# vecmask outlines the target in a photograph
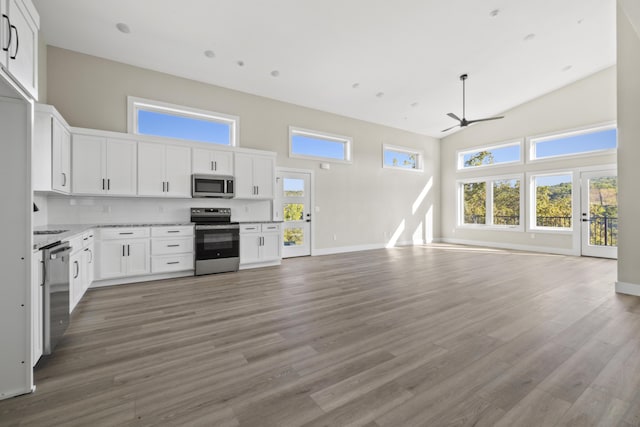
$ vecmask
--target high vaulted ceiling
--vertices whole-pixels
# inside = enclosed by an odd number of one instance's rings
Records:
[[[46,42],[51,45],[325,111],[437,137],[446,135],[439,131],[455,124],[445,113],[462,114],[460,74],[467,73],[467,119],[497,114],[615,64],[615,0],[180,0],[35,0]],[[115,28],[118,23],[126,24],[131,32],[124,33]]]

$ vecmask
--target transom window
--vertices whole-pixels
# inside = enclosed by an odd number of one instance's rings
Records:
[[[507,176],[469,179],[458,182],[459,194],[459,225],[466,226],[489,226],[497,228],[514,229],[523,230],[522,215],[523,211],[522,182],[522,175]]]
[[[555,174],[535,175],[531,175],[532,195],[532,211],[530,216],[531,220],[530,228],[535,229],[558,230],[572,230],[573,204],[573,181],[572,174],[568,172]]]
[[[383,168],[390,168],[406,170],[423,171],[423,159],[424,155],[422,151],[404,147],[383,144]]]
[[[351,152],[352,138],[322,132],[303,129],[290,126],[289,131],[289,157],[318,159],[342,162],[351,162]]]
[[[458,152],[458,168],[459,170],[515,163],[522,163],[522,158],[521,141],[513,141],[513,142],[477,148]]]
[[[128,125],[130,133],[156,136],[231,146],[236,146],[239,117],[208,111],[132,97],[128,97]]]
[[[532,160],[600,152],[610,150],[615,150],[617,147],[617,128],[613,125],[599,127],[538,137],[534,137],[530,139],[530,156]]]

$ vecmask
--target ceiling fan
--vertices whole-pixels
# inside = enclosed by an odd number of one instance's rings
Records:
[[[448,113],[447,115],[452,118],[460,122],[459,124],[446,129],[441,132],[446,132],[456,127],[465,127],[473,123],[485,121],[495,120],[504,118],[504,116],[499,116],[495,117],[472,120],[467,120],[465,116],[466,99],[465,98],[465,82],[468,77],[467,73],[460,76],[463,86],[463,117],[461,120],[455,113]]]

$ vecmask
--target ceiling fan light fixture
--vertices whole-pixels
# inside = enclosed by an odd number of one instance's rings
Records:
[[[462,82],[463,88],[462,104],[463,104],[462,118],[459,118],[456,114],[452,113],[446,114],[453,119],[459,121],[459,124],[446,129],[442,130],[442,132],[446,132],[451,130],[457,127],[465,127],[471,124],[478,122],[495,120],[504,118],[504,116],[499,116],[487,118],[470,120],[466,120],[466,86],[465,84],[469,74],[464,73],[459,77]]]

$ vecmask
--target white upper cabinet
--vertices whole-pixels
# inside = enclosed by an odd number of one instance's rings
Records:
[[[235,153],[235,197],[243,199],[273,199],[274,195],[275,179],[275,158],[270,156],[263,156],[244,153]]]
[[[76,134],[73,136],[72,147],[72,190],[74,194],[111,195],[136,195],[136,143],[132,141]]]
[[[0,54],[0,63],[31,96],[37,100],[38,96],[38,41],[39,15],[30,0],[0,0],[2,12],[0,27],[0,43],[1,47]]]
[[[193,148],[192,153],[193,173],[204,174],[233,175],[233,152],[229,151],[213,150],[197,148]]]
[[[140,142],[138,146],[138,195],[145,196],[174,197],[190,197],[191,161],[190,147],[176,146],[167,144]]]
[[[36,103],[35,109],[32,160],[32,182],[34,191],[54,191],[67,194],[71,192],[71,135],[64,120],[53,107]]]

